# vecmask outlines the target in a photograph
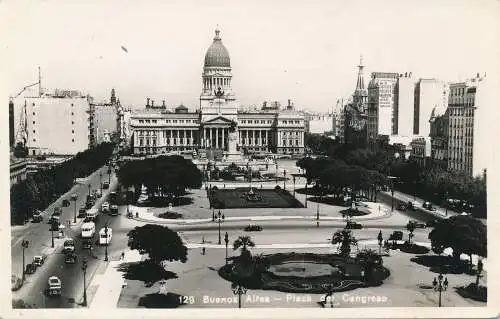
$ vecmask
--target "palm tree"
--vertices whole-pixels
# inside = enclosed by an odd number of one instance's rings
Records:
[[[250,252],[247,247],[254,247],[255,245],[250,236],[240,236],[234,241],[233,246],[233,250],[237,250],[237,249],[241,248],[241,253],[240,258],[245,259],[251,259],[251,255]]]
[[[340,255],[345,257],[349,256],[349,255],[351,251],[351,245],[353,245],[357,244],[357,240],[354,236],[350,230],[344,229],[339,231],[335,232],[332,238],[332,244],[335,245],[340,243],[341,244],[340,249]]]

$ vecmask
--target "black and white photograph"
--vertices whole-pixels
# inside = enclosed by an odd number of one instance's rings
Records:
[[[196,310],[199,316],[233,317],[263,310],[261,317],[276,316],[265,311],[283,309],[282,317],[346,316],[357,311],[363,318],[402,308],[400,316],[495,316],[495,272],[499,269],[494,254],[498,240],[495,164],[500,93],[500,1],[439,0],[272,1],[70,1],[49,0],[43,1],[0,1],[1,39],[6,111],[2,144],[9,153],[10,196],[5,182],[2,228],[5,260],[2,276],[6,278],[4,312],[34,318],[54,316],[54,309],[65,309],[64,316],[113,317],[158,315],[176,317]]]

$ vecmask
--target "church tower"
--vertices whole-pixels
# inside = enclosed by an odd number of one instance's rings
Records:
[[[368,97],[368,93],[364,82],[364,73],[363,71],[364,67],[363,62],[363,58],[364,57],[360,56],[360,62],[358,66],[358,74],[356,87],[355,91],[353,95],[353,101],[354,105],[356,105],[361,112],[365,112]]]

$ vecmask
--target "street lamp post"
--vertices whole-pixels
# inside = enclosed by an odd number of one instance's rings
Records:
[[[445,216],[447,216],[448,212],[447,214],[448,206],[448,195],[449,197],[448,191],[446,191],[445,198]]]
[[[283,186],[283,189],[286,190],[286,171],[284,168],[283,173],[284,173],[284,177],[283,184],[284,182]]]
[[[277,159],[275,165],[276,169],[276,173],[275,176],[276,184],[278,184],[278,166]]]
[[[216,221],[218,224],[218,243],[220,246],[221,242],[221,232],[220,234],[221,228],[221,223],[223,222],[225,218],[224,214],[221,213],[220,210],[219,210]]]
[[[76,225],[76,216],[77,218],[76,209],[76,198],[74,197],[73,196],[74,200],[73,198],[74,206],[74,222]]]
[[[57,223],[56,221],[52,221],[51,224],[51,229],[50,227],[51,235],[51,247],[53,248],[55,247],[54,240],[54,231],[56,227]]]
[[[378,236],[377,237],[377,238],[379,246],[379,255],[381,255],[381,250],[383,239],[382,234],[380,229]]]
[[[482,257],[479,256],[478,258],[478,262],[476,274],[476,290],[479,286],[479,282],[481,276],[482,278],[481,272],[482,274],[483,268],[483,262]]]
[[[108,166],[108,171],[107,169],[108,177],[108,184],[110,184],[111,172],[112,171],[110,166]]]
[[[87,261],[85,260],[83,260],[82,266],[83,276],[84,286],[83,305],[84,306],[86,307],[87,305],[87,301],[86,284],[86,277],[87,265]]]
[[[24,284],[25,278],[25,249],[28,248],[29,244],[29,241],[25,240],[22,240],[22,284]]]
[[[88,194],[90,197],[91,193],[91,185],[89,182],[88,187]]]
[[[235,295],[238,295],[238,308],[241,308],[241,296],[242,294],[246,294],[247,290],[247,289],[240,284],[237,284],[233,283],[232,286],[232,290]]]
[[[104,232],[106,237],[105,248],[105,257],[104,261],[108,261],[108,227],[106,223],[104,226]]]
[[[224,238],[225,244],[225,263],[227,266],[228,256],[228,245],[229,241],[228,234],[226,231]]]
[[[444,277],[444,281],[443,279],[443,275],[440,273],[437,278],[437,280],[435,276],[432,283],[434,288],[434,290],[439,292],[439,301],[438,306],[441,307],[441,297],[442,291],[446,291],[446,290],[448,286],[448,282],[447,277]]]
[[[102,178],[103,176],[101,171],[99,172],[100,180],[100,190],[102,194]]]
[[[295,181],[296,177],[297,176],[293,175],[293,196],[295,199]]]
[[[305,191],[305,208],[307,208],[308,192],[307,185],[308,187],[307,183],[307,179],[306,178]]]

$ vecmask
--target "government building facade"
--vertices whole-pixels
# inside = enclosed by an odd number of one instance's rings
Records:
[[[277,103],[268,105],[265,101],[260,109],[250,110],[244,110],[239,106],[231,85],[232,77],[229,54],[220,37],[220,32],[217,28],[212,44],[208,49],[205,56],[202,78],[202,89],[199,101],[199,107],[193,111],[182,105],[172,109],[167,108],[165,101],[160,105],[155,105],[153,101],[148,98],[145,108],[132,114],[130,120],[130,128],[132,132],[132,144],[134,154],[164,154],[170,152],[209,150],[220,152],[238,152],[242,153],[263,152],[271,152],[281,154],[304,154],[304,142],[305,126],[304,115],[296,110],[291,101],[283,108]]]

